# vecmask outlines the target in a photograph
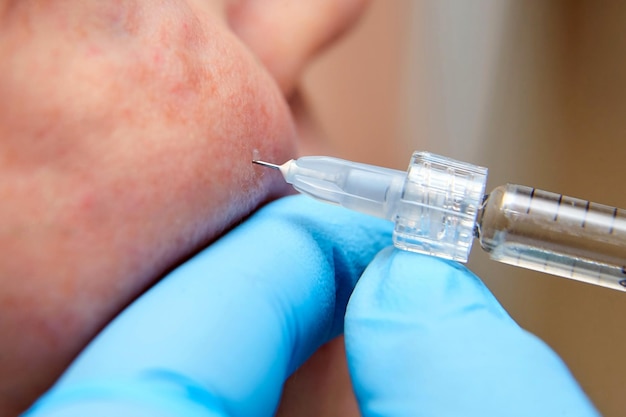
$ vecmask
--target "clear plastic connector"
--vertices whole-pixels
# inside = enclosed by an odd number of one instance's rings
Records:
[[[425,152],[415,152],[411,159],[395,221],[394,244],[401,249],[432,255],[461,262],[467,262],[473,241],[476,217],[484,196],[487,176],[486,168]]]

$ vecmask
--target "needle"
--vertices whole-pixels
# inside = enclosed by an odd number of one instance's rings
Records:
[[[278,165],[262,161],[258,160],[252,160],[252,163],[267,167],[275,169],[280,169],[280,165]]]

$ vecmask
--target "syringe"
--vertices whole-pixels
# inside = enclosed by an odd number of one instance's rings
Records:
[[[393,221],[395,225],[393,241],[397,248],[467,263],[474,236],[478,239],[481,246],[496,261],[611,288],[626,291],[626,211],[620,209],[518,185],[509,184],[495,188],[489,195],[484,195],[488,169],[426,152],[414,152],[407,172],[327,157],[304,157],[278,165],[256,160],[252,162],[280,170],[286,181],[299,191],[320,200]]]

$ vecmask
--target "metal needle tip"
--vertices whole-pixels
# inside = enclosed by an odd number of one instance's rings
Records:
[[[267,167],[275,169],[280,169],[280,165],[278,165],[262,161],[258,160],[252,160],[252,163]]]

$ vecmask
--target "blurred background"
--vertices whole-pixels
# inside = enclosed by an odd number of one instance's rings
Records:
[[[488,190],[507,182],[518,183],[626,209],[626,175],[623,170],[626,151],[626,2],[582,0],[542,1],[506,0],[374,0],[358,27],[331,52],[321,57],[305,77],[304,91],[328,139],[333,156],[405,170],[413,150],[427,150],[490,168]],[[606,416],[624,416],[623,390],[626,385],[626,363],[621,359],[626,349],[626,325],[620,324],[626,316],[626,294],[493,262],[475,245],[470,266],[486,283],[517,322],[546,341],[564,360],[602,414]]]

